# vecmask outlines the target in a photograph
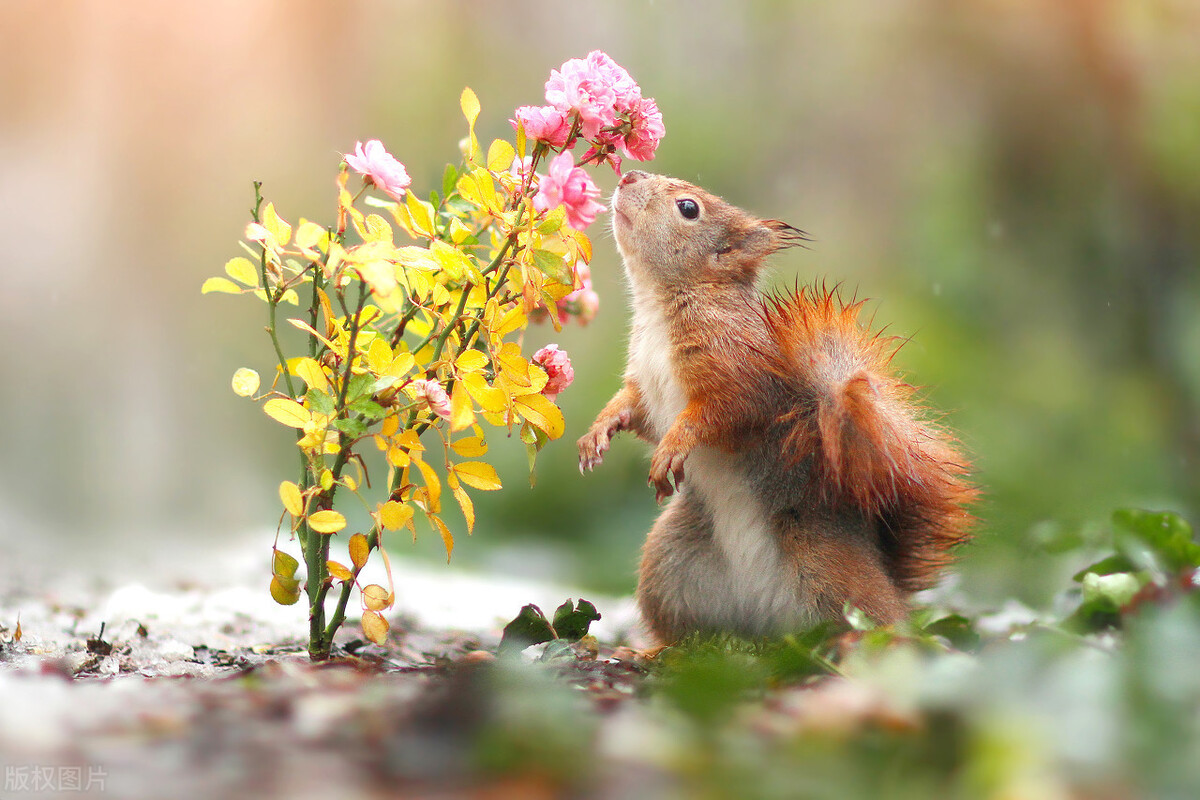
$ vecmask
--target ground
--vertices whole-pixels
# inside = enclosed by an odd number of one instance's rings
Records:
[[[73,794],[130,797],[189,797],[308,797],[335,790],[339,797],[371,797],[411,791],[424,796],[453,796],[485,786],[496,796],[533,796],[561,784],[561,776],[503,779],[482,765],[491,757],[480,751],[508,747],[493,741],[508,713],[493,701],[497,685],[514,679],[546,650],[534,647],[504,667],[493,660],[503,624],[530,601],[551,610],[572,594],[566,589],[426,567],[394,566],[398,599],[388,640],[380,646],[364,642],[355,624],[346,625],[336,657],[321,665],[309,662],[302,637],[306,629],[302,606],[276,606],[267,594],[265,560],[248,554],[236,568],[226,563],[214,581],[172,577],[115,583],[77,572],[69,581],[7,579],[0,607],[0,767],[3,799]],[[551,653],[545,669],[583,700],[584,713],[609,713],[634,692],[645,670],[632,650],[613,646],[628,639],[635,618],[627,599],[600,602],[603,618],[595,629],[602,645],[598,654]]]

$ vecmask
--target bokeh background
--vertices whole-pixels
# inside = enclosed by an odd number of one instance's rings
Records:
[[[435,187],[465,132],[457,96],[469,84],[482,100],[481,139],[507,135],[514,106],[540,103],[548,70],[599,47],[626,67],[663,111],[668,133],[651,168],[694,181],[759,215],[779,217],[811,232],[813,247],[777,258],[774,284],[823,279],[868,298],[877,324],[911,340],[897,362],[961,434],[985,491],[978,542],[963,554],[964,586],[984,603],[1010,595],[1036,601],[1050,584],[1058,544],[1102,529],[1112,509],[1129,505],[1179,510],[1194,519],[1200,504],[1200,6],[1191,0],[896,0],[884,3],[636,1],[602,3],[218,0],[194,4],[41,0],[0,4],[0,215],[6,223],[0,296],[2,453],[0,464],[0,561],[9,573],[30,577],[72,562],[101,573],[123,563],[152,578],[157,563],[254,546],[269,547],[278,482],[295,468],[289,436],[228,386],[235,367],[271,368],[261,303],[198,291],[235,254],[257,179],[285,218],[330,219],[336,164],[358,139],[381,138],[424,190]],[[561,398],[568,434],[541,455],[536,488],[528,489],[521,446],[497,446],[505,491],[477,498],[481,523],[472,539],[461,535],[454,564],[566,580],[597,590],[629,591],[640,541],[656,513],[641,442],[620,440],[596,474],[579,476],[573,443],[620,381],[627,317],[618,258],[602,221],[593,229],[601,315],[588,328],[534,329],[530,344],[556,341],[573,356],[577,379]],[[439,538],[427,531],[416,544],[396,543],[396,557],[444,561]],[[596,173],[606,193],[616,178]]]

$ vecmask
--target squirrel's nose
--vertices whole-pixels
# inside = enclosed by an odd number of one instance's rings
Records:
[[[625,186],[633,183],[648,177],[647,173],[639,170],[630,170],[624,174],[619,183],[620,186]]]

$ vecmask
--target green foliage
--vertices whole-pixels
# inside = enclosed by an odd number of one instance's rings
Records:
[[[601,618],[594,605],[585,599],[580,599],[577,604],[568,599],[556,609],[552,623],[540,608],[532,604],[524,606],[515,618],[505,626],[499,646],[499,652],[508,653],[519,651],[529,646],[553,640],[560,640],[564,642],[576,642],[587,635],[591,623]]]

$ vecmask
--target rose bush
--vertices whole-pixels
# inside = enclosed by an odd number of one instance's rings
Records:
[[[469,88],[459,98],[468,128],[463,163],[448,166],[429,202],[418,197],[406,168],[378,139],[357,143],[337,174],[334,222],[286,221],[255,187],[255,205],[244,235],[247,256],[229,259],[223,276],[208,279],[201,291],[252,295],[265,303],[275,367],[264,392],[257,372],[242,366],[231,381],[234,392],[261,402],[265,414],[291,430],[298,453],[297,477],[280,483],[281,523],[272,555],[270,590],[276,601],[290,605],[307,596],[310,657],[327,658],[357,586],[364,635],[379,643],[388,633],[384,612],[395,603],[384,539],[403,529],[416,537],[418,517],[443,539],[449,559],[456,538],[443,516],[443,501],[453,498],[470,532],[476,517],[469,490],[498,490],[502,480],[487,460],[489,427],[516,433],[529,450],[531,471],[540,448],[563,434],[563,414],[553,402],[575,377],[567,353],[550,344],[528,359],[522,352],[528,322],[546,318],[557,328],[572,318],[589,321],[600,305],[587,271],[593,248],[584,231],[604,208],[583,165],[608,163],[619,172],[622,157],[651,158],[664,132],[657,108],[621,66],[599,50],[554,70],[546,84],[546,106],[522,106],[514,111],[515,142],[496,139],[484,151],[475,133],[481,105]],[[345,534],[351,523],[342,508],[348,503],[365,509],[369,525],[347,537],[345,560],[331,558],[331,540]],[[362,582],[361,573],[377,550],[390,585]],[[351,169],[363,177],[356,195],[348,188]],[[297,541],[303,563],[290,554],[283,538]],[[589,147],[577,162],[572,152],[581,141]],[[299,331],[298,346],[280,330]]]

